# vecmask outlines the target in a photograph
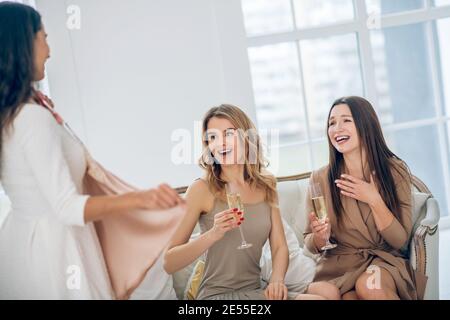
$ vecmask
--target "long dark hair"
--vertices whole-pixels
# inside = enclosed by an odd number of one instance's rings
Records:
[[[35,67],[34,64],[34,40],[37,34],[42,28],[41,16],[36,10],[29,6],[12,2],[0,2],[0,126],[0,151],[1,153],[3,131],[10,125],[22,105],[29,100],[32,95],[33,90],[32,86],[34,78]]]
[[[371,172],[375,172],[374,181],[377,186],[381,196],[387,206],[396,217],[400,219],[400,202],[391,169],[395,170],[402,176],[410,176],[409,170],[405,162],[403,161],[388,148],[384,138],[379,120],[373,107],[370,102],[363,98],[355,96],[338,98],[333,104],[328,115],[327,122],[328,123],[333,108],[338,105],[344,104],[348,106],[351,112],[354,121],[361,146],[360,151],[365,151],[367,161],[367,165]],[[335,180],[340,178],[343,169],[344,161],[343,154],[337,151],[332,144],[329,136],[327,133],[329,148],[329,169],[328,178],[332,199],[333,208],[336,214],[338,221],[341,221],[342,214],[344,210],[342,205],[341,198],[338,188],[335,187]],[[371,177],[364,177],[368,180]]]

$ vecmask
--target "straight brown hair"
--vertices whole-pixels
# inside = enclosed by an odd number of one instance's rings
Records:
[[[377,186],[381,196],[386,205],[396,218],[400,218],[400,202],[391,169],[395,170],[402,176],[412,179],[407,164],[389,149],[384,138],[379,120],[375,111],[371,103],[362,97],[352,96],[339,98],[335,101],[330,109],[327,120],[327,133],[329,149],[329,164],[328,181],[330,186],[335,186],[335,179],[340,179],[343,169],[344,161],[343,154],[337,151],[332,144],[328,134],[328,122],[333,108],[343,104],[348,106],[351,112],[354,121],[361,146],[360,151],[364,150],[367,158],[367,165],[370,171],[376,173],[373,177],[374,181]],[[338,188],[330,187],[333,207],[338,221],[341,221],[342,215],[344,211],[341,200],[341,195]],[[369,181],[370,177],[364,177]]]

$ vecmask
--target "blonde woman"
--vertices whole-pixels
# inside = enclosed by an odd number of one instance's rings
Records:
[[[206,252],[205,270],[196,299],[239,299],[246,300],[275,299],[281,300],[288,299],[288,291],[283,281],[288,267],[288,251],[282,221],[277,203],[276,180],[265,168],[260,139],[252,122],[245,113],[236,106],[228,105],[211,108],[205,115],[202,126],[204,151],[199,163],[205,171],[204,177],[195,181],[186,192],[187,214],[172,239],[165,257],[165,268],[168,273],[173,273],[189,265]],[[269,284],[264,290],[261,286],[260,277],[261,270],[259,264],[263,246],[269,238],[272,255],[272,274]],[[232,186],[240,193],[246,217],[236,221],[235,212],[242,218],[243,214],[236,208],[229,209],[226,198],[226,184]],[[239,226],[241,227],[247,241],[252,244],[251,248],[237,250],[242,241]],[[192,241],[188,241],[198,221],[200,223],[201,236]],[[289,297],[296,297],[299,293],[290,293]]]

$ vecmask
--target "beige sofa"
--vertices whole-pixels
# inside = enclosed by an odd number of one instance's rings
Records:
[[[414,208],[413,212],[414,228],[409,247],[410,262],[414,269],[420,270],[428,276],[428,280],[425,295],[425,299],[439,299],[439,272],[438,267],[439,237],[438,224],[440,216],[437,201],[432,196],[429,190],[419,179],[415,178],[412,190],[413,194]],[[293,230],[298,240],[298,245],[303,248],[303,238],[302,234],[305,222],[305,199],[310,173],[293,176],[279,178],[278,188],[280,205],[280,210],[283,218]],[[183,299],[186,287],[194,267],[194,264],[191,265],[175,274],[173,278],[174,288],[179,299]],[[178,189],[179,193],[184,193],[187,188],[183,187]]]

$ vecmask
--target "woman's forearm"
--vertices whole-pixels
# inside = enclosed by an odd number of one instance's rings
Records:
[[[378,231],[382,231],[392,224],[392,222],[395,217],[389,209],[384,202],[380,196],[380,199],[370,204],[369,205],[373,213],[374,218]]]
[[[164,269],[168,274],[172,274],[184,268],[193,262],[203,254],[207,250],[217,241],[214,237],[211,231],[207,231],[199,236],[197,239],[193,240],[181,245],[169,249],[165,255],[164,262]]]
[[[289,252],[286,246],[281,247],[273,250],[272,253],[272,273],[271,277],[270,282],[280,282],[284,283],[285,276],[288,268],[289,260]]]
[[[382,236],[392,247],[397,249],[401,249],[407,241],[409,236],[405,228],[394,215],[385,204],[384,201],[380,200],[370,206],[374,217],[374,220],[378,230]]]
[[[140,199],[137,193],[128,193],[123,195],[113,196],[92,196],[87,200],[84,212],[84,218],[86,223],[93,222],[101,220],[104,216],[108,215],[112,215],[124,213],[130,210],[135,210],[140,209]]]

